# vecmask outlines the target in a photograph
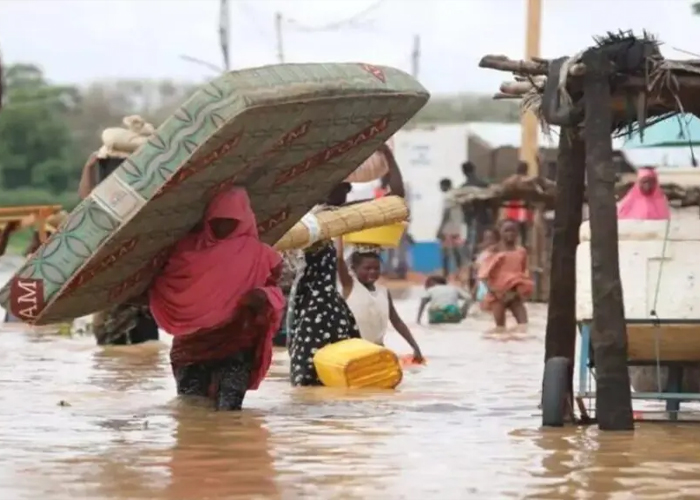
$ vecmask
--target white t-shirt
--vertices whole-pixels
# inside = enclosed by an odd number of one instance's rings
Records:
[[[443,200],[443,210],[448,212],[447,218],[442,228],[443,235],[457,235],[464,236],[466,229],[462,207],[451,197],[449,193],[445,193]]]
[[[443,308],[452,305],[459,305],[459,299],[468,300],[469,298],[465,292],[455,286],[447,284],[448,285],[435,285],[425,291],[424,298],[430,300],[429,307],[433,309]]]

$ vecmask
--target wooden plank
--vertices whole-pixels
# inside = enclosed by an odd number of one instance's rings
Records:
[[[660,360],[664,362],[680,361],[685,362],[700,362],[700,323],[698,324],[663,324],[656,326],[652,324],[627,324],[628,350],[628,360],[633,361],[657,361],[657,345]]]

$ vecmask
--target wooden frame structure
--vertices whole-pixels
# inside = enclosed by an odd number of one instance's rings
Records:
[[[551,267],[551,285],[544,358],[566,357],[573,372],[577,329],[575,311],[576,277],[575,258],[587,180],[588,201],[590,213],[593,310],[593,326],[591,341],[596,362],[596,413],[599,428],[609,430],[629,430],[634,429],[629,375],[627,368],[627,336],[619,268],[617,232],[615,173],[612,163],[612,136],[623,131],[637,129],[642,133],[647,124],[680,112],[689,112],[700,116],[700,61],[671,61],[661,55],[658,42],[647,34],[637,37],[625,31],[596,39],[595,45],[573,56],[550,60],[540,59],[525,61],[511,60],[504,56],[486,55],[479,66],[514,73],[515,81],[503,83],[494,99],[521,99],[523,112],[535,112],[546,131],[551,124],[560,127]],[[570,395],[574,393],[570,376]]]
[[[0,207],[0,227],[11,222],[20,222],[22,227],[28,227],[33,226],[37,232],[42,243],[46,240],[47,235],[47,231],[55,231],[57,228],[52,226],[57,225],[53,219],[62,211],[62,205],[39,205],[35,206]]]

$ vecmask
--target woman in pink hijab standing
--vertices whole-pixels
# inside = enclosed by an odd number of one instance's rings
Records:
[[[247,390],[256,390],[270,367],[272,355],[272,340],[280,325],[285,300],[277,283],[281,270],[282,259],[276,251],[259,240],[256,220],[245,189],[234,189],[217,195],[209,204],[201,227],[178,242],[161,273],[157,276],[149,291],[150,310],[159,327],[174,337],[170,357],[179,395],[210,397],[218,410],[240,410]]]
[[[650,220],[666,220],[670,218],[670,212],[668,202],[658,182],[658,178],[654,169],[647,167],[638,169],[637,179],[634,185],[618,204],[617,213],[619,219]]]

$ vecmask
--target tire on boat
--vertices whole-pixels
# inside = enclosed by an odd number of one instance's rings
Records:
[[[567,393],[569,384],[568,381],[570,366],[569,358],[564,357],[555,357],[548,359],[545,363],[542,387],[542,398],[541,402],[542,416],[542,425],[546,427],[562,427],[564,423]]]

